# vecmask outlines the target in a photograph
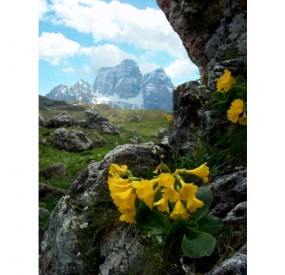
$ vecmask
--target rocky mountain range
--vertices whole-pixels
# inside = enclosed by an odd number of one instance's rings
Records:
[[[101,104],[102,103],[107,104],[124,109],[160,109],[168,111],[172,111],[173,106],[172,99],[172,92],[174,87],[170,79],[165,73],[163,69],[159,68],[143,76],[136,62],[132,60],[127,59],[115,67],[104,67],[100,68],[93,84],[93,87],[84,80],[80,80],[70,87],[63,85],[56,86],[45,96],[51,99],[69,101],[79,101],[87,103]]]

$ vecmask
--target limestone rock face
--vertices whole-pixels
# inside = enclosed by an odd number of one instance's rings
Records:
[[[136,175],[146,176],[148,169],[153,169],[159,164],[160,160],[159,156],[165,152],[159,147],[152,144],[129,145],[122,145],[109,152],[101,162],[91,163],[88,167],[72,184],[66,194],[70,200],[68,204],[66,197],[61,198],[51,215],[48,227],[45,232],[41,246],[41,270],[42,274],[97,274],[88,263],[83,261],[77,256],[80,250],[77,238],[75,232],[79,225],[85,223],[87,219],[84,213],[77,213],[72,209],[72,205],[85,207],[99,200],[103,193],[108,192],[107,181],[109,167],[111,163],[126,164],[131,171]],[[137,256],[142,246],[137,241],[133,230],[128,230],[128,226],[122,228],[122,224],[118,223],[111,231],[105,233],[100,245],[101,250],[100,255],[102,264],[99,266],[100,274],[115,274],[119,271],[124,272],[130,268],[130,270],[137,270],[139,260]],[[113,205],[110,197],[110,208]],[[153,153],[155,146],[157,153]],[[80,224],[78,224],[78,219],[80,219]]]
[[[197,65],[200,70],[202,81],[213,89],[214,81],[217,76],[218,65],[225,66],[224,61],[228,62],[227,67],[233,70],[238,74],[246,75],[246,65],[247,21],[246,0],[214,0],[202,1],[196,0],[192,1],[180,0],[157,0],[157,3],[166,16],[171,25],[180,37],[186,49],[191,60]],[[239,66],[233,65],[239,63]]]
[[[173,101],[173,130],[169,142],[178,148],[183,150],[187,150],[191,148],[191,143],[196,140],[197,133],[196,129],[201,127],[201,120],[198,115],[199,111],[204,105],[206,101],[210,99],[210,95],[209,91],[204,88],[201,88],[199,83],[194,81],[190,81],[179,86],[174,90]]]
[[[91,139],[87,137],[85,133],[81,131],[77,131],[73,130],[69,131],[64,128],[57,128],[53,133],[51,139],[53,140],[51,141],[54,146],[60,149],[72,152],[79,152],[85,150],[91,149],[93,145],[93,143]]]

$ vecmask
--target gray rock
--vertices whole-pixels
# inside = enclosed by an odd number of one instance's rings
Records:
[[[72,126],[76,124],[76,121],[72,118],[70,116],[67,112],[63,111],[65,112],[58,112],[53,115],[52,118],[47,121],[46,126],[47,127],[51,128],[55,128],[64,126],[67,127]]]
[[[41,113],[39,113],[39,126],[44,127],[45,127],[45,121]]]
[[[64,164],[65,163],[57,163],[40,170],[39,173],[40,178],[41,176],[47,179],[52,178],[62,177],[66,176],[66,168]]]
[[[227,214],[227,215],[223,220],[223,222],[234,222],[246,220],[247,203],[246,202],[242,202],[238,204]]]
[[[204,274],[207,275],[223,275],[227,274],[242,275],[246,275],[247,273],[247,256],[243,254],[239,253],[235,253],[234,256],[228,259],[221,264],[215,267],[210,271]]]
[[[218,176],[213,179],[210,183],[210,187],[212,191],[214,199],[212,206],[211,213],[224,219],[238,204],[243,203],[238,207],[244,207],[244,203],[247,198],[247,170],[242,170],[226,175]]]
[[[64,128],[59,128],[53,132],[51,139],[52,144],[56,147],[60,149],[72,152],[77,152],[85,150],[92,149],[93,147],[93,143],[91,139],[87,137],[87,136],[84,132],[80,131],[76,131],[74,130],[68,131]]]
[[[130,121],[133,122],[140,122],[141,120],[140,116],[139,115],[135,115],[131,117]]]
[[[94,111],[90,110],[86,110],[85,112],[86,124],[88,128],[97,129],[101,130],[103,133],[112,134],[119,134],[119,133],[115,126],[112,125],[107,118]]]
[[[196,142],[197,138],[197,129],[201,124],[199,115],[198,117],[198,112],[202,107],[206,101],[210,99],[210,92],[203,87],[196,81],[190,81],[179,86],[174,90],[173,101],[173,126],[171,134],[169,138],[170,144],[178,149],[183,150],[187,152],[192,149],[190,143]]]
[[[129,230],[129,226],[125,225],[118,232],[117,228],[108,233],[103,239],[101,245],[101,256],[105,259],[104,263],[100,265],[100,270],[99,275],[124,274],[128,274],[131,266],[131,270],[134,274],[143,270],[145,264],[139,255],[143,252],[143,247],[136,239],[135,234],[130,234]]]
[[[157,137],[158,138],[162,139],[163,137],[168,135],[169,134],[169,130],[168,129],[163,127],[159,127]]]
[[[153,169],[160,163],[160,155],[165,153],[163,149],[152,144],[129,145],[121,145],[109,152],[101,162],[91,163],[88,167],[72,184],[67,193],[70,198],[70,203],[66,203],[66,197],[62,197],[53,211],[41,245],[42,264],[41,269],[42,274],[96,274],[91,272],[92,266],[89,266],[87,262],[83,262],[77,255],[80,250],[75,233],[78,226],[78,217],[80,220],[80,224],[93,221],[88,221],[84,213],[80,213],[76,215],[70,205],[79,205],[83,207],[90,205],[100,199],[101,195],[108,192],[107,185],[108,172],[110,163],[126,164],[134,175],[146,176],[148,169]],[[136,269],[138,264],[138,258],[135,250],[140,246],[134,242],[134,247],[130,248],[131,253],[124,253],[127,251],[122,251],[114,261],[108,256],[106,251],[110,251],[114,254],[119,243],[112,241],[112,236],[118,239],[123,235],[126,241],[127,249],[134,239],[133,232],[129,230],[121,230],[122,223],[120,223],[113,227],[111,232],[102,235],[102,247],[101,256],[103,263],[100,268],[101,272],[109,268],[107,263],[111,261],[113,265],[113,270],[119,270]],[[71,220],[73,231],[69,229],[70,225]],[[156,152],[154,155],[154,148]]]

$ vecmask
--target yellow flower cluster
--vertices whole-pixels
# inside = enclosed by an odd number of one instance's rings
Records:
[[[243,126],[247,125],[247,118],[244,101],[240,99],[235,99],[231,104],[230,108],[227,112],[227,116],[230,121],[234,123],[238,123]],[[228,92],[236,82],[236,80],[231,76],[231,72],[229,70],[225,69],[223,75],[218,79],[217,84],[217,91],[220,92]]]
[[[231,72],[225,68],[224,73],[218,80],[217,85],[217,91],[220,92],[228,92],[236,82],[234,78],[231,76]]]
[[[134,178],[126,165],[119,166],[116,164],[110,164],[108,182],[110,193],[114,203],[122,214],[119,219],[129,223],[135,223],[136,207],[136,198],[142,201],[151,209],[155,208],[159,211],[168,213],[171,219],[178,219],[176,218],[188,219],[191,213],[196,211],[204,205],[203,201],[196,198],[196,194],[198,190],[198,186],[191,183],[185,183],[180,174],[189,174],[197,176],[202,179],[204,183],[208,182],[209,168],[206,163],[193,170],[178,169],[173,173],[162,173],[162,167],[159,165],[154,172],[155,174],[160,173],[160,174],[150,180]]]
[[[240,99],[235,99],[231,104],[230,108],[227,112],[227,116],[230,121],[234,123],[238,123],[244,126],[247,125],[247,117],[244,104],[244,101]]]

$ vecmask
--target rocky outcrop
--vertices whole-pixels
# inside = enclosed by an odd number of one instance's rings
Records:
[[[190,143],[196,142],[197,138],[197,129],[203,128],[203,127],[207,128],[206,124],[207,125],[214,122],[205,122],[201,118],[200,109],[205,108],[205,104],[210,98],[210,92],[199,84],[199,82],[190,81],[179,86],[174,90],[173,101],[173,124],[172,131],[169,142],[174,146],[182,151],[187,152],[193,147]]]
[[[66,168],[64,164],[65,163],[57,163],[52,165],[51,165],[39,171],[39,175],[40,177],[44,177],[46,179],[58,177],[64,177],[66,174]]]
[[[51,128],[66,127],[74,126],[76,123],[76,121],[72,118],[70,116],[66,111],[62,112],[58,112],[52,116],[52,118],[47,121],[46,126],[46,127]]]
[[[90,110],[86,110],[85,112],[85,116],[86,126],[89,128],[94,129],[98,129],[102,131],[103,133],[112,134],[119,134],[119,132],[116,128],[116,127],[111,124],[107,118],[94,111]]]
[[[92,266],[77,256],[80,251],[78,240],[76,234],[84,239],[84,235],[80,235],[80,226],[88,221],[86,217],[86,212],[75,210],[81,207],[91,206],[102,198],[107,191],[107,181],[109,165],[112,163],[125,164],[133,171],[134,175],[139,175],[146,176],[148,169],[152,169],[156,167],[160,161],[159,156],[165,152],[159,147],[152,144],[143,144],[141,145],[122,145],[107,154],[101,162],[91,163],[88,167],[72,184],[65,197],[61,199],[53,211],[41,245],[42,274],[98,274],[98,270],[103,274],[117,274],[110,271],[123,272],[127,270],[137,270],[138,266],[138,250],[140,246],[137,242],[134,232],[126,227],[122,228],[122,224],[113,225],[111,231],[105,233],[101,241],[100,260],[101,263],[95,271]],[[153,154],[153,147],[156,147],[157,154]],[[111,209],[113,204],[109,198]],[[97,218],[100,219],[101,212]],[[104,200],[106,203],[106,196]]]
[[[51,137],[51,141],[54,146],[62,150],[64,150],[72,152],[79,152],[85,150],[92,149],[93,147],[93,141],[89,138],[87,136],[84,132],[80,131],[73,130],[69,131],[64,128],[57,128],[53,133]]]
[[[225,66],[232,71],[234,75],[239,74],[246,75],[246,59],[247,51],[246,47],[247,39],[247,27],[246,23],[247,13],[247,2],[244,0],[225,0],[203,1],[196,0],[192,1],[180,0],[157,0],[157,3],[166,16],[171,25],[180,37],[186,49],[191,60],[197,65],[200,70],[201,78],[204,84],[208,84],[212,89],[216,78],[220,71]]]

